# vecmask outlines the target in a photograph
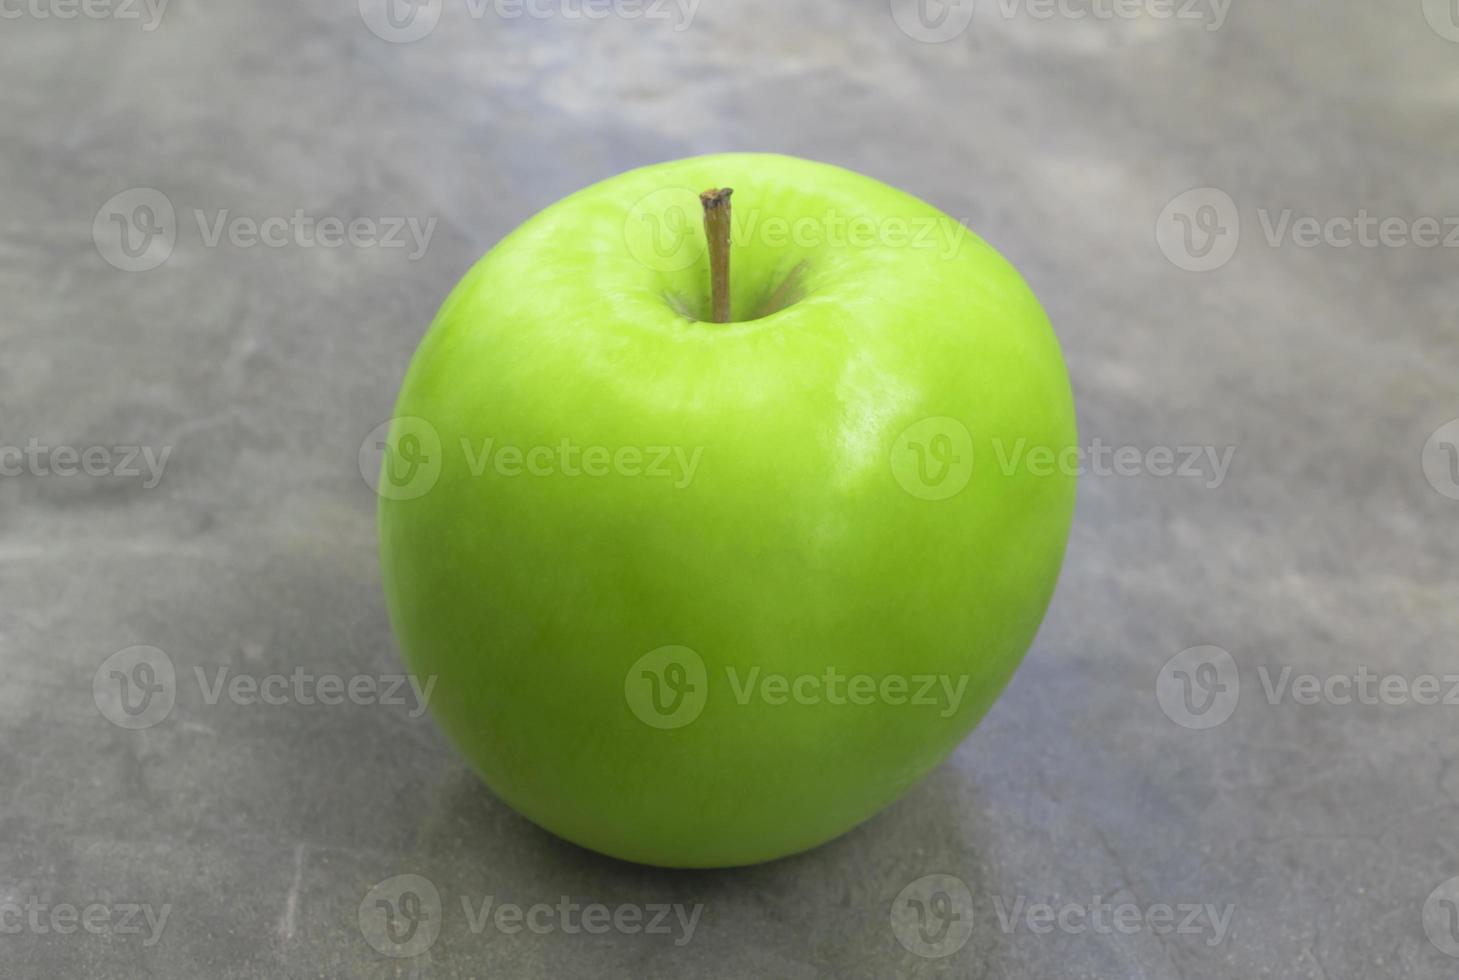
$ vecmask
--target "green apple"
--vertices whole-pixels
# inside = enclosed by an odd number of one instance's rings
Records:
[[[431,710],[495,793],[536,824],[588,848],[636,862],[683,867],[735,866],[789,855],[834,838],[884,808],[955,749],[1002,691],[1034,636],[1055,586],[1073,511],[1075,424],[1066,368],[1044,312],[1016,270],[986,243],[932,206],[871,179],[833,166],[775,155],[731,153],[637,169],[580,191],[528,220],[477,263],[448,297],[412,361],[384,442],[379,521],[383,579],[393,626],[412,672],[438,678]],[[734,188],[728,322],[711,322],[710,268],[699,191]]]

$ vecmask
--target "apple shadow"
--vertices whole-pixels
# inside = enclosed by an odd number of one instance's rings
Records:
[[[930,874],[948,874],[963,880],[981,910],[996,890],[989,881],[987,854],[993,834],[977,793],[950,763],[941,766],[896,802],[848,832],[813,849],[760,864],[710,869],[665,868],[613,858],[560,838],[515,812],[463,764],[442,784],[434,824],[418,843],[429,851],[450,850],[449,859],[465,890],[484,889],[546,901],[562,894],[608,904],[627,902],[704,904],[706,924],[729,938],[755,936],[779,946],[796,941],[797,931],[810,928],[829,937],[798,952],[809,961],[844,975],[866,968],[859,956],[868,936],[882,935],[880,973],[904,973],[925,962],[899,944],[888,919],[902,890]],[[1011,962],[1011,950],[989,915],[977,915],[972,934],[955,959],[963,977],[997,976]],[[448,856],[432,852],[430,864],[442,863]],[[461,834],[463,826],[482,832]]]

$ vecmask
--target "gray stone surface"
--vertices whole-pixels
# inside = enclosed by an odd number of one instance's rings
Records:
[[[381,39],[354,3],[171,3],[160,22],[69,13],[66,0],[0,6],[0,444],[171,449],[162,477],[59,475],[28,463],[0,483],[0,977],[946,976],[1024,978],[1438,978],[1459,975],[1445,882],[1459,875],[1457,705],[1303,703],[1265,693],[1281,674],[1453,674],[1459,622],[1459,504],[1442,424],[1459,415],[1456,250],[1406,244],[1303,247],[1299,232],[1269,240],[1281,216],[1413,218],[1459,215],[1459,32],[1443,2],[1239,4],[1167,20],[1156,2],[1115,18],[1041,16],[1037,1],[983,0],[969,28],[938,44],[914,41],[885,2],[703,1],[688,20],[571,17],[472,15],[466,0],[450,0],[436,29],[409,45]],[[523,218],[575,188],[642,163],[729,148],[770,149],[833,161],[905,188],[965,220],[1019,265],[1047,306],[1067,352],[1086,445],[1236,447],[1226,479],[1087,474],[1062,583],[1040,637],[1006,695],[948,763],[877,819],[817,851],[763,867],[712,873],[667,872],[621,864],[559,842],[513,814],[472,777],[429,720],[405,707],[209,704],[192,672],[383,674],[400,669],[380,598],[371,494],[355,462],[362,437],[387,416],[408,358],[442,296],[471,262]],[[411,217],[437,221],[428,249],[209,246],[193,214]],[[692,936],[473,931],[465,909],[496,902],[704,905]],[[108,656],[141,643],[165,650],[177,670],[176,703],[159,724],[128,731],[101,712],[92,682]],[[1093,904],[1232,906],[1228,933],[1096,930],[1087,916],[1040,933],[1025,914],[1005,926],[998,903]],[[374,885],[399,873],[427,877],[440,895],[437,940],[416,958],[385,957],[366,940],[359,911]],[[970,936],[905,945],[906,886],[937,872],[961,879],[972,897]],[[135,187],[161,190],[177,213],[176,243],[158,268],[128,273],[109,214],[135,216]],[[1224,679],[1173,655],[1200,644],[1223,647],[1237,667],[1203,729],[1185,727],[1179,684]],[[96,904],[111,930],[59,933],[55,910]],[[159,937],[131,926],[127,903],[169,912]],[[1226,230],[1202,256],[1211,216]]]

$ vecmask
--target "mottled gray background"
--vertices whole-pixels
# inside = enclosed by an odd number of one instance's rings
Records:
[[[1450,465],[1459,433],[1434,433],[1459,413],[1459,249],[1269,239],[1262,219],[1459,215],[1459,13],[1445,0],[1196,4],[1174,19],[1154,0],[1108,19],[986,0],[964,30],[964,8],[866,1],[703,0],[689,18],[588,20],[560,0],[549,17],[478,15],[453,0],[432,32],[409,44],[378,37],[355,2],[171,3],[156,25],[142,6],[66,18],[69,0],[5,0],[0,13],[0,445],[171,449],[160,483],[121,472],[64,476],[30,463],[0,484],[0,976],[58,977],[937,976],[1029,978],[1442,978],[1459,974],[1447,899],[1458,897],[1459,770],[1454,764],[1459,705],[1270,703],[1263,677],[1456,672],[1459,494]],[[884,814],[818,851],[758,868],[712,873],[663,872],[604,859],[547,836],[497,802],[410,706],[206,703],[192,672],[374,674],[400,670],[381,602],[371,493],[356,465],[361,439],[389,414],[405,364],[440,300],[469,264],[521,220],[568,192],[629,167],[723,148],[775,150],[832,161],[907,189],[966,221],[1017,263],[1046,305],[1067,353],[1086,445],[1236,447],[1226,478],[1086,475],[1063,579],[1042,633],[1007,694],[949,762]],[[424,256],[382,247],[207,246],[193,213],[413,218],[437,223]],[[471,931],[460,899],[704,906],[693,936]],[[1232,906],[1228,935],[1001,925],[997,903],[1091,904],[1097,895],[1114,904]],[[92,683],[108,656],[141,643],[165,650],[179,672],[175,706],[154,726],[132,731],[110,723]],[[440,894],[439,937],[418,957],[386,957],[366,940],[359,913],[373,886],[400,873],[427,877]],[[914,882],[935,872],[960,878],[972,897],[970,937],[913,952],[893,926]],[[110,216],[136,217],[134,188],[156,188],[176,208],[177,240],[156,269],[125,271]],[[1229,651],[1224,724],[1196,730],[1170,685],[1214,677],[1179,652],[1205,644]],[[111,928],[58,934],[52,911],[95,904]],[[170,910],[160,937],[126,929],[126,904]],[[910,37],[942,14],[939,44]]]

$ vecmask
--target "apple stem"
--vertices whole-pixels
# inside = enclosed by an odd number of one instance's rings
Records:
[[[731,188],[705,190],[700,196],[704,211],[704,225],[710,256],[712,313],[713,323],[730,323],[730,292],[729,288],[731,232],[731,210],[730,199],[733,192]]]

